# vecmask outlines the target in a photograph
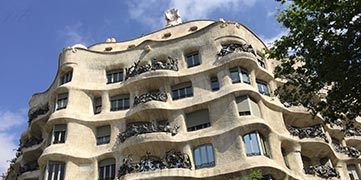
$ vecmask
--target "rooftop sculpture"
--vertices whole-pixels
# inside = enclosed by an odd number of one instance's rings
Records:
[[[182,23],[181,17],[179,12],[178,9],[173,8],[168,10],[165,13],[165,18],[167,22],[167,23],[166,27],[173,26],[177,25]]]

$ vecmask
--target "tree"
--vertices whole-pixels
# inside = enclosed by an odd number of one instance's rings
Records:
[[[275,41],[273,45],[268,52],[270,58],[277,59],[280,63],[275,70],[275,77],[285,80],[285,84],[276,90],[282,101],[304,105],[315,115],[320,113],[328,123],[343,122],[347,124],[352,124],[356,117],[360,116],[361,104],[361,53],[360,49],[361,45],[360,37],[361,23],[361,1],[357,0],[295,0],[287,2],[284,0],[276,0],[287,6],[276,15],[277,20],[283,24],[288,30],[288,34]]]

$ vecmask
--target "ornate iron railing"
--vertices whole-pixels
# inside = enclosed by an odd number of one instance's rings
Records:
[[[344,129],[344,132],[345,136],[361,136],[361,127],[352,127]]]
[[[156,61],[156,62],[152,64],[148,64],[140,66],[140,60],[139,60],[133,63],[135,64],[129,67],[130,68],[126,68],[126,73],[125,80],[126,80],[131,77],[153,70],[153,71],[160,70],[169,70],[178,71],[178,60],[169,56],[167,62]]]
[[[142,134],[150,133],[161,132],[171,133],[172,136],[176,135],[178,132],[178,126],[173,126],[168,123],[169,122],[161,122],[153,121],[149,122],[145,122],[135,123],[128,124],[126,130],[118,135],[118,140],[121,142],[123,142],[128,138]]]
[[[248,52],[253,54],[256,55],[254,50],[252,46],[253,45],[247,44],[228,44],[226,45],[222,45],[222,49],[220,51],[217,55],[222,57],[234,52],[238,51],[243,52]]]
[[[345,154],[349,156],[350,157],[354,158],[358,158],[361,154],[361,152],[357,149],[355,147],[349,146],[341,146],[340,144],[334,143],[333,144],[334,148],[336,152]]]
[[[23,166],[21,166],[19,170],[19,174],[22,174],[26,172],[31,171],[39,170],[39,165],[38,165],[37,161],[32,162],[28,163]]]
[[[340,178],[339,174],[336,170],[336,169],[331,167],[327,165],[316,165],[314,166],[310,166],[304,169],[306,174],[311,174],[316,175],[322,178],[328,178],[335,177]]]
[[[118,174],[118,178],[130,173],[144,172],[162,170],[160,169],[182,168],[186,168],[191,169],[191,162],[189,157],[187,153],[176,152],[175,150],[171,150],[167,152],[166,153],[165,157],[161,158],[153,156],[152,157],[150,152],[147,152],[145,156],[138,162],[137,163],[133,163],[132,155],[128,155],[127,157],[123,159],[123,163],[119,169]]]
[[[43,141],[43,139],[39,139],[32,137],[24,139],[24,141],[22,142],[20,147],[23,148],[25,148],[33,146],[39,144]]]
[[[321,125],[317,125],[315,126],[303,128],[297,128],[290,126],[287,127],[287,128],[291,135],[296,136],[297,136],[301,139],[306,138],[314,138],[318,137],[321,138],[327,143],[329,142],[326,137],[326,136],[323,130],[322,129]]]
[[[166,102],[167,100],[167,94],[164,92],[149,92],[144,94],[143,94],[139,96],[135,96],[134,101],[134,106],[135,106],[141,103],[145,103],[151,101],[157,101]]]
[[[49,110],[48,104],[46,104],[46,105],[42,107],[37,109],[34,111],[30,113],[29,114],[29,118],[28,123],[30,124],[32,120],[33,120],[39,116],[47,113]]]

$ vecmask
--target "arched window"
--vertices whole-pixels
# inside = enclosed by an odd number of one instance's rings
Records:
[[[115,159],[113,158],[108,158],[110,159],[105,159],[101,161],[99,161],[98,166],[98,180],[111,180],[115,179]]]
[[[269,146],[267,140],[266,142],[266,138],[256,131],[245,135],[243,137],[244,144],[245,142],[246,152],[247,156],[264,155],[268,157],[269,157]]]
[[[195,168],[198,169],[202,168],[211,167],[215,166],[214,154],[213,147],[211,144],[206,144],[208,145],[203,145],[199,146],[193,150],[194,161],[195,163]]]

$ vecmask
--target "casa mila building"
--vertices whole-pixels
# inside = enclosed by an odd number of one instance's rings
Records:
[[[53,180],[168,179],[204,179],[211,180],[238,179],[249,176],[252,172],[261,170],[264,180],[283,180],[332,179],[351,180],[360,179],[360,169],[361,129],[357,125],[352,129],[344,130],[342,123],[331,126],[324,124],[321,117],[313,117],[302,107],[280,102],[274,91],[282,82],[274,78],[273,72],[277,62],[265,56],[264,51],[267,47],[258,36],[242,24],[221,19],[219,21],[199,20],[181,23],[178,11],[173,9],[166,13],[167,27],[135,39],[117,43],[114,38],[88,47],[77,45],[64,49],[60,54],[57,75],[47,91],[32,95],[30,102],[28,129],[22,134],[17,155],[3,179],[33,180],[38,179]]]

